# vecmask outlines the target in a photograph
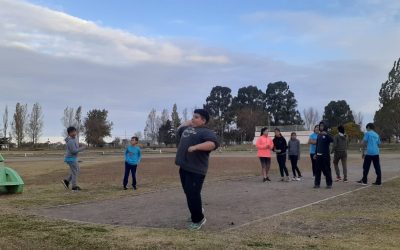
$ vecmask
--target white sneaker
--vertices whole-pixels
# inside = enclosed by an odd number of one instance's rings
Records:
[[[297,181],[301,181],[301,178],[297,177],[296,180]]]
[[[297,181],[297,178],[296,177],[292,177],[291,181],[292,180],[293,181]]]

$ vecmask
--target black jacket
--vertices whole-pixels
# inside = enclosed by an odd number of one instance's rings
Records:
[[[280,150],[282,151],[276,154],[281,155],[286,154],[287,148],[287,144],[286,140],[283,136],[279,137],[277,137],[275,136],[273,140],[274,146],[273,152],[274,151],[275,153],[275,150]]]

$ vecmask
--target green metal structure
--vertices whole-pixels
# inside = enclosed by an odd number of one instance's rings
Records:
[[[0,153],[0,194],[15,194],[22,193],[23,191],[24,183],[22,179],[16,171],[10,168],[5,166],[4,159],[2,155]]]

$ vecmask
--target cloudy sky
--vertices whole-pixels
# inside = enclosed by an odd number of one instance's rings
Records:
[[[201,106],[213,86],[222,85],[230,87],[235,94],[241,86],[255,85],[264,90],[269,82],[287,81],[298,100],[299,110],[312,106],[321,110],[331,100],[345,99],[355,111],[364,113],[366,123],[371,120],[378,107],[378,93],[381,83],[385,81],[394,61],[400,57],[400,0],[320,0],[274,1],[254,0],[250,1],[172,0],[122,1],[78,0],[0,0],[0,114],[8,104],[11,114],[17,102],[26,103],[30,106],[37,101],[43,106],[45,121],[44,137],[60,136],[62,131],[61,117],[65,106],[75,107],[82,105],[85,113],[92,108],[104,108],[109,110],[109,117],[114,123],[113,136],[131,135],[136,131],[143,131],[147,114],[153,107],[160,111],[164,108],[171,110],[173,104],[177,103],[179,110]]]

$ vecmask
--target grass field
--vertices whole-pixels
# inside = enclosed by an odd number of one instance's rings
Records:
[[[395,179],[378,188],[368,188],[315,205],[228,232],[189,232],[185,230],[163,229],[146,229],[84,223],[52,219],[27,214],[28,210],[39,207],[121,197],[133,194],[121,190],[122,164],[119,158],[110,156],[82,163],[81,185],[84,190],[79,193],[66,192],[60,183],[68,168],[58,161],[13,162],[11,166],[20,173],[26,184],[25,192],[20,195],[2,195],[0,205],[0,249],[119,249],[123,248],[174,249],[187,249],[188,247],[200,249],[250,249],[254,248],[289,249],[398,249],[400,242],[400,200],[398,193],[400,189],[400,178]],[[138,174],[140,188],[136,194],[179,186],[177,171],[171,156],[163,158],[144,158]],[[257,158],[245,156],[213,157],[210,164],[210,171],[206,182],[259,175],[259,163]],[[304,156],[300,164],[302,169],[308,169],[308,159]],[[359,157],[352,157],[349,164],[361,164]]]

